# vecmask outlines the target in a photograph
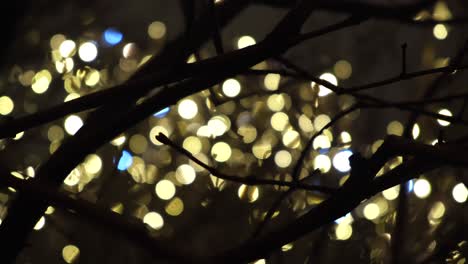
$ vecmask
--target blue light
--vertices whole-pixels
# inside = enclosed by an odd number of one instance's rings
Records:
[[[407,188],[408,192],[412,192],[414,187],[414,180],[409,180],[407,183]]]
[[[170,108],[171,107],[167,107],[159,111],[152,115],[157,118],[162,118],[166,116],[167,116],[168,112],[169,114]]]
[[[122,155],[119,160],[117,168],[118,170],[123,171],[127,169],[131,165],[133,161],[133,157],[132,156],[129,152],[124,150],[122,153]]]
[[[113,28],[109,28],[105,30],[103,37],[105,42],[110,45],[115,45],[121,42],[123,38],[123,34],[119,31]]]
[[[334,221],[336,224],[340,224],[341,223],[345,220],[347,219],[345,218],[351,219],[351,213],[347,213],[347,214],[339,218]]]

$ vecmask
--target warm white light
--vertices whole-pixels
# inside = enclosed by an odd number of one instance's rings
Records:
[[[149,212],[144,216],[143,221],[144,223],[148,225],[152,228],[156,230],[160,229],[163,227],[164,223],[164,221],[162,217],[159,213],[155,212]]]
[[[400,189],[399,185],[396,185],[396,186],[389,188],[382,192],[382,195],[388,200],[393,200],[397,198],[399,194],[399,189]]]
[[[450,110],[446,109],[441,109],[438,113],[438,114],[446,116],[451,117],[453,116]],[[443,120],[439,119],[437,119],[437,122],[442,126],[446,126],[450,125],[450,122],[448,121]]]
[[[11,113],[13,111],[14,107],[14,103],[10,97],[6,96],[1,96],[0,99],[0,115],[7,115]]]
[[[183,184],[187,185],[192,183],[195,179],[196,175],[196,173],[193,167],[187,164],[183,164],[178,167],[176,171],[176,180],[182,184]]]
[[[325,155],[321,154],[319,155],[317,155],[314,160],[314,169],[320,169],[321,172],[325,173],[329,171],[331,167],[331,162],[329,157]]]
[[[363,213],[366,219],[371,220],[375,219],[379,216],[380,212],[379,206],[377,204],[373,203],[368,203],[364,208]]]
[[[68,134],[73,135],[83,126],[83,122],[79,116],[73,115],[71,115],[65,119],[64,126],[65,130]]]
[[[425,179],[419,179],[415,182],[414,187],[414,191],[415,195],[419,198],[424,198],[428,197],[431,192],[431,187],[430,182]]]
[[[156,184],[155,191],[157,195],[160,199],[167,200],[172,199],[175,194],[176,190],[175,186],[171,181],[167,180],[161,180]]]
[[[76,46],[75,42],[71,40],[66,40],[62,42],[59,47],[59,52],[62,57],[66,58],[72,56],[75,50]]]
[[[92,42],[86,42],[79,46],[78,54],[81,60],[85,62],[90,62],[94,60],[97,56],[98,52],[96,45]]]
[[[337,170],[341,172],[348,172],[351,168],[349,162],[349,157],[353,154],[351,151],[347,150],[343,151],[341,151],[336,154],[333,159],[333,165],[335,168]]]
[[[465,203],[467,199],[468,195],[468,191],[466,187],[463,183],[457,183],[459,184],[455,185],[452,191],[452,195],[455,201],[459,203]]]
[[[191,119],[195,117],[197,115],[198,111],[198,107],[196,103],[193,100],[189,99],[185,99],[181,101],[178,106],[178,112],[180,116],[184,119]]]
[[[211,154],[216,161],[220,162],[224,162],[228,160],[231,156],[232,152],[231,148],[227,143],[223,142],[218,142],[214,144],[211,149]]]
[[[243,36],[241,37],[240,37],[237,43],[238,49],[240,49],[256,44],[256,42],[254,38],[250,36]]]
[[[328,73],[323,73],[319,78],[328,82],[336,86],[338,85],[338,81],[336,77],[331,73],[330,73],[326,72]],[[329,95],[333,91],[328,88],[322,85],[319,85],[319,89],[318,96],[322,97],[325,96]],[[316,84],[317,83],[313,82],[312,81],[311,85],[313,88]]]
[[[291,154],[288,151],[284,150],[279,150],[275,155],[274,159],[277,166],[281,168],[285,168],[289,166],[291,164],[292,158]]]
[[[335,231],[336,238],[339,240],[346,240],[350,238],[352,234],[352,226],[349,224],[345,223],[341,223],[336,226]]]
[[[228,97],[233,97],[237,96],[240,92],[241,90],[241,86],[239,82],[235,79],[228,79],[223,83],[222,88],[223,93]]]
[[[434,26],[433,30],[433,34],[436,39],[440,40],[444,40],[448,35],[448,31],[445,25],[441,24],[438,24]]]

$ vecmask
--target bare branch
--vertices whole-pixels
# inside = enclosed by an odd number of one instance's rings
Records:
[[[298,182],[291,182],[274,180],[266,179],[261,179],[257,177],[252,175],[244,177],[235,176],[226,174],[219,171],[215,168],[208,165],[200,160],[194,156],[188,151],[172,142],[168,137],[161,133],[159,133],[156,137],[157,140],[166,145],[170,146],[178,152],[184,155],[197,164],[208,171],[211,174],[216,177],[226,180],[244,184],[247,185],[269,185],[286,186],[292,188],[297,188],[312,191],[317,191],[325,193],[333,193],[335,189],[323,186],[311,185]]]

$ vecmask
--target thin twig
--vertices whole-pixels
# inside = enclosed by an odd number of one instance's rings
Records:
[[[293,179],[299,179],[302,166],[303,162],[304,164],[305,159],[310,152],[310,150],[313,144],[313,141],[327,129],[332,126],[342,118],[350,113],[351,113],[363,106],[360,104],[356,104],[338,113],[324,126],[309,139],[301,153],[301,154],[297,161],[292,173]]]
[[[224,180],[227,180],[248,185],[269,185],[286,186],[292,188],[297,188],[312,191],[319,191],[325,193],[333,193],[336,189],[323,186],[313,185],[308,184],[291,182],[257,178],[254,176],[250,176],[242,177],[231,175],[226,174],[219,171],[215,168],[208,165],[191,154],[190,152],[171,141],[168,137],[161,133],[159,133],[156,137],[157,140],[166,145],[170,146],[178,152],[182,154],[200,166],[205,169],[214,176]]]

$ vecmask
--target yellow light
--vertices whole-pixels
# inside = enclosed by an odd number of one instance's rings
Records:
[[[73,186],[77,185],[80,181],[81,176],[81,172],[79,168],[77,167],[69,173],[69,175],[65,178],[64,183],[65,185],[69,186]]]
[[[65,73],[69,72],[73,69],[74,65],[74,62],[72,58],[67,58],[64,60],[59,60],[55,61],[55,67],[57,72],[60,73]]]
[[[252,152],[257,159],[262,159],[260,160],[267,159],[271,154],[272,149],[270,144],[266,142],[258,142],[254,144],[252,148]]]
[[[319,148],[323,149],[327,149],[331,147],[331,143],[327,136],[323,135],[319,135],[313,140],[313,144],[312,144],[314,149],[319,149]]]
[[[284,108],[285,104],[285,100],[283,95],[281,94],[274,94],[270,96],[269,96],[267,100],[267,105],[269,109],[275,112],[281,111]]]
[[[380,209],[378,205],[374,203],[370,203],[366,205],[363,210],[364,217],[369,220],[373,220],[377,218],[378,217],[380,213]]]
[[[64,126],[65,130],[68,134],[73,135],[83,126],[83,122],[79,116],[74,115],[70,115],[65,119]]]
[[[6,96],[1,96],[0,99],[0,114],[3,115],[7,115],[11,113],[13,111],[14,107],[14,103],[11,99],[10,97]]]
[[[259,196],[259,192],[258,187],[254,186],[248,186],[243,184],[239,187],[238,191],[238,195],[240,199],[242,199],[246,198],[249,202],[253,202],[257,200]]]
[[[164,224],[164,221],[162,217],[159,213],[155,212],[148,212],[144,217],[142,221],[153,229],[158,230],[162,228]]]
[[[86,85],[90,86],[94,86],[98,83],[100,79],[100,75],[99,71],[93,69],[88,73],[86,75],[84,81]]]
[[[280,132],[285,130],[288,127],[289,123],[289,119],[288,115],[283,112],[278,112],[273,114],[270,120],[270,123],[273,129]]]
[[[72,40],[66,40],[62,42],[59,47],[59,51],[60,55],[64,58],[70,57],[74,55],[76,46],[75,42]]]
[[[256,139],[257,135],[257,131],[255,127],[251,125],[244,125],[240,127],[239,126],[237,133],[241,136],[244,143],[251,143]]]
[[[331,120],[329,116],[324,114],[321,114],[317,116],[316,117],[314,120],[314,125],[315,129],[319,131],[320,130],[328,124]]]
[[[301,142],[300,138],[300,134],[297,131],[293,130],[289,130],[283,135],[282,139],[282,143],[287,147],[292,148],[294,149],[299,147]]]
[[[418,124],[417,123],[413,126],[412,133],[413,139],[417,139],[419,137],[420,133],[420,128]]]
[[[455,185],[452,191],[452,195],[455,201],[459,203],[465,203],[467,199],[468,195],[468,191],[466,187],[463,183],[457,183],[459,184]]]
[[[231,156],[232,152],[231,148],[227,143],[223,142],[218,142],[213,145],[211,150],[211,154],[216,161],[220,162],[224,162],[228,160]]]
[[[433,34],[435,38],[439,40],[443,40],[447,38],[448,34],[448,31],[445,25],[441,24],[438,24],[434,26],[433,30]]]
[[[79,248],[74,245],[66,245],[62,250],[62,256],[65,262],[70,264],[75,263],[77,262],[79,258],[80,252]]]
[[[81,44],[78,51],[78,54],[81,60],[85,62],[90,62],[94,60],[97,56],[98,52],[96,45],[92,42],[86,42],[82,44]]]
[[[195,179],[196,177],[196,173],[193,167],[189,165],[185,164],[181,165],[176,169],[176,179],[179,183],[187,185],[191,184]]]
[[[155,145],[160,146],[164,144],[160,142],[156,139],[156,137],[160,132],[168,137],[169,137],[169,133],[167,129],[165,127],[161,126],[155,126],[150,130],[149,137],[151,142]]]
[[[198,138],[194,136],[188,136],[183,142],[183,148],[190,152],[190,153],[194,155],[200,153],[200,152],[202,149],[202,143],[199,138]]]
[[[13,140],[17,140],[21,139],[24,135],[24,131],[17,133],[13,139]]]
[[[318,169],[323,173],[325,173],[329,171],[331,167],[331,161],[329,157],[325,155],[321,154],[316,156],[313,163],[314,163],[314,169]]]
[[[256,42],[254,38],[250,36],[243,36],[239,38],[237,43],[238,49],[240,49],[256,44]]]
[[[178,106],[178,112],[180,116],[184,119],[192,119],[197,115],[198,111],[198,107],[196,103],[193,100],[189,99],[185,99],[181,101]]]
[[[31,70],[27,70],[29,71],[26,71],[19,76],[19,78],[18,78],[21,84],[26,87],[32,84],[32,80],[35,74],[35,72]]]
[[[267,90],[274,91],[278,89],[280,82],[281,77],[279,74],[275,74],[271,73],[269,74],[267,74],[264,79],[264,85]]]
[[[48,129],[47,136],[50,142],[51,141],[62,140],[64,137],[64,133],[63,129],[60,126],[54,125]]]
[[[352,72],[352,67],[350,63],[348,61],[344,60],[339,60],[341,61],[336,62],[333,69],[336,76],[341,79],[347,79],[351,76]]]
[[[438,201],[434,203],[434,204],[430,210],[428,216],[429,221],[431,222],[440,220],[444,215],[446,210],[445,206],[442,202]]]
[[[277,166],[281,168],[286,168],[291,164],[292,158],[291,154],[287,151],[285,150],[281,150],[276,153],[274,159]]]
[[[431,192],[431,186],[429,182],[425,179],[419,179],[415,182],[414,187],[414,191],[415,195],[419,198],[425,198],[429,196]]]
[[[62,42],[66,40],[66,37],[62,34],[56,34],[50,39],[50,43],[49,43],[52,50],[58,50]]]
[[[45,214],[50,215],[54,213],[55,212],[55,208],[51,206],[48,206],[45,212]]]
[[[175,194],[176,190],[175,186],[171,181],[167,180],[161,180],[156,184],[155,191],[157,195],[160,199],[167,200],[171,199]]]
[[[111,144],[115,146],[119,146],[123,144],[123,142],[124,144],[126,140],[126,136],[125,135],[121,135],[117,137],[111,141]]]
[[[387,134],[390,135],[394,135],[401,136],[403,133],[403,129],[404,131],[403,125],[398,121],[391,121],[387,126]]]
[[[236,96],[240,93],[241,89],[241,86],[239,82],[235,79],[229,79],[225,81],[224,82],[222,85],[222,90],[224,94],[228,97],[232,97],[231,98]]]
[[[148,144],[147,140],[146,139],[143,135],[137,134],[131,137],[129,141],[129,146],[131,150],[132,151],[137,154],[141,154],[145,152],[147,148]]]
[[[281,247],[281,250],[284,252],[286,252],[292,249],[293,247],[293,243],[289,243],[284,245]]]
[[[228,117],[223,115],[218,115],[220,116],[215,116],[210,119],[207,124],[207,125],[209,129],[209,134],[215,137],[220,136],[227,132],[230,127],[231,123]]]
[[[304,114],[302,114],[299,118],[298,120],[299,126],[304,132],[313,132],[314,130],[314,128],[311,120]]]
[[[319,78],[328,82],[336,86],[338,85],[338,81],[336,77],[331,73],[330,73],[326,72],[328,73],[323,73]],[[321,97],[329,95],[333,91],[328,88],[322,85],[319,85],[318,97],[319,96]],[[313,82],[311,83],[311,87],[315,87],[317,83]]]
[[[344,131],[343,130],[340,134],[341,139],[342,143],[350,143],[352,141],[352,137],[351,136],[348,132]]]
[[[336,226],[335,231],[336,238],[339,240],[345,240],[349,239],[352,235],[352,226],[349,224],[345,223],[341,223]]]
[[[184,208],[184,204],[182,200],[180,198],[176,197],[167,204],[165,208],[166,213],[172,216],[177,216],[181,214],[183,212]]]
[[[102,160],[98,155],[94,154],[91,154],[87,156],[84,162],[84,168],[86,172],[87,173],[93,175],[99,173],[102,168]]]
[[[257,260],[251,264],[266,264],[266,260],[264,259],[260,259],[258,260]]]
[[[159,21],[153,21],[148,27],[147,32],[150,37],[151,38],[156,40],[160,39],[164,37],[166,33],[166,28],[165,24]]]
[[[451,117],[453,116],[450,110],[446,109],[441,109],[438,113],[438,114],[446,116]],[[442,126],[446,126],[450,125],[450,122],[448,121],[443,120],[439,119],[437,119],[437,122]]]
[[[43,228],[45,224],[45,220],[46,221],[44,216],[42,216],[35,225],[34,228],[34,230],[39,230]]]
[[[49,71],[47,70],[41,70],[35,74],[32,80],[31,87],[34,93],[41,94],[47,91],[49,87],[52,77]]]
[[[400,188],[399,185],[397,185],[390,188],[389,188],[382,192],[382,195],[388,200],[393,200],[397,198],[398,197]]]

